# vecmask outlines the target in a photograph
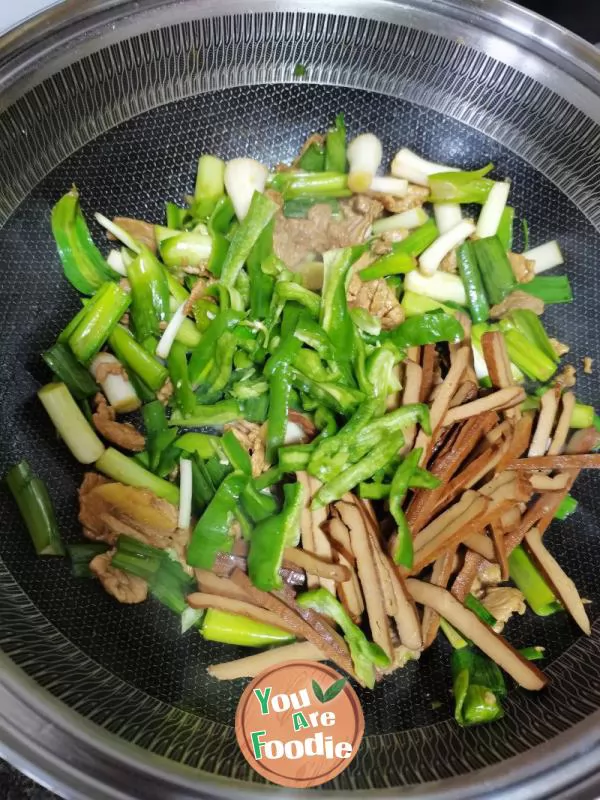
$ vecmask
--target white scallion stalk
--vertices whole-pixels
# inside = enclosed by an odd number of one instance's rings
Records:
[[[404,212],[379,219],[374,222],[372,228],[373,235],[380,235],[386,232],[402,229],[410,230],[420,227],[428,221],[429,217],[427,213],[421,208],[415,208]]]
[[[413,183],[424,186],[429,186],[429,176],[436,173],[445,172],[459,171],[458,168],[448,166],[428,161],[422,158],[408,148],[402,148],[396,155],[392,161],[391,168],[392,175],[399,178],[404,178]]]
[[[38,396],[59,434],[75,458],[82,464],[89,464],[98,460],[103,454],[105,450],[104,446],[90,425],[64,383],[50,383],[38,391]]]
[[[482,208],[477,222],[476,233],[479,238],[483,238],[495,236],[501,221],[503,213],[507,203],[511,185],[509,181],[495,182],[491,189],[487,199]]]
[[[347,156],[349,165],[348,186],[353,192],[358,193],[368,191],[381,163],[383,152],[381,142],[374,134],[366,133],[358,136],[350,142],[347,148]]]
[[[108,231],[117,239],[123,243],[129,249],[138,254],[141,252],[141,247],[130,234],[105,216],[97,212],[94,216],[97,222]]]
[[[441,235],[423,252],[419,258],[419,266],[420,270],[424,275],[429,276],[433,275],[438,269],[444,257],[454,249],[464,242],[467,238],[475,232],[475,224],[470,220],[464,220]]]
[[[166,359],[178,333],[186,317],[184,311],[185,303],[182,303],[174,313],[159,341],[156,350],[156,356],[162,359]]]
[[[182,612],[180,617],[181,623],[181,633],[183,634],[198,623],[202,616],[202,610],[189,607]]]
[[[302,443],[305,439],[305,432],[301,426],[293,422],[288,421],[286,425],[286,429],[284,441],[284,444],[288,445]]]
[[[404,281],[405,290],[420,294],[442,303],[450,301],[463,306],[467,304],[464,286],[462,280],[456,275],[438,270],[432,277],[423,276],[417,269],[406,274]]]
[[[123,247],[120,251],[124,267],[126,272],[129,265],[133,262],[133,258],[131,254],[127,248]]]
[[[238,220],[243,220],[247,215],[255,190],[260,193],[264,191],[268,175],[267,167],[254,159],[246,158],[240,158],[229,161],[225,166],[224,179],[226,190],[232,201]]]
[[[127,277],[127,271],[126,267],[124,263],[122,254],[120,250],[112,249],[109,253],[106,259],[107,263],[113,270],[124,277]]]
[[[110,353],[101,352],[91,361],[90,372],[95,380],[100,384],[109,403],[117,413],[129,413],[141,407],[141,401],[128,377],[126,372],[120,361]],[[108,369],[102,370],[102,366],[116,368],[114,372],[109,372]]]
[[[524,257],[535,262],[535,273],[538,274],[563,264],[564,259],[557,240],[553,240],[522,253]]]
[[[186,458],[180,458],[179,478],[180,482],[180,497],[179,506],[178,527],[181,529],[187,529],[190,525],[191,520],[192,498],[192,465],[190,460]]]
[[[450,230],[460,223],[463,219],[460,204],[456,203],[439,203],[434,205],[434,215],[436,224],[440,234],[443,234]]]
[[[408,191],[409,185],[407,180],[390,176],[373,176],[368,191],[400,198],[405,197]]]
[[[473,361],[474,370],[479,381],[489,377],[489,372],[485,360],[481,351],[478,346],[472,343]]]

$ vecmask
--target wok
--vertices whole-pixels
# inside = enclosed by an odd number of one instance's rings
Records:
[[[598,260],[600,255],[600,56],[582,41],[536,16],[501,0],[409,0],[249,1],[90,0],[64,3],[0,41],[0,261],[2,272],[0,303],[0,472],[25,456],[48,483],[66,540],[77,541],[76,490],[82,473],[57,440],[34,395],[47,376],[39,356],[77,309],[78,298],[63,278],[48,224],[51,206],[74,181],[80,189],[84,210],[161,220],[165,200],[179,200],[192,189],[197,155],[208,150],[226,158],[246,154],[272,164],[292,157],[308,132],[325,127],[339,110],[345,112],[352,134],[371,129],[383,138],[387,159],[402,144],[442,162],[476,166],[493,160],[499,173],[513,178],[516,214],[527,218],[534,245],[556,236],[563,246],[577,302],[550,309],[545,319],[552,334],[572,345],[568,360],[580,367],[582,356],[600,353]],[[232,722],[243,682],[218,683],[206,676],[206,664],[233,653],[192,633],[180,636],[170,612],[151,601],[136,607],[119,606],[93,582],[73,580],[66,561],[36,558],[9,496],[0,494],[0,752],[25,771],[70,797],[250,797],[270,791],[246,764],[236,744]],[[426,798],[597,796],[593,774],[600,756],[599,495],[597,480],[585,475],[576,485],[579,513],[548,533],[548,544],[591,603],[592,637],[581,638],[565,614],[541,620],[529,614],[510,628],[514,645],[544,645],[552,686],[537,697],[513,689],[502,722],[463,731],[452,722],[448,653],[441,645],[362,696],[367,733],[358,758],[325,789],[340,795],[353,791]],[[598,372],[579,381],[578,395],[588,403],[598,400]],[[308,68],[303,78],[293,76],[297,62]]]

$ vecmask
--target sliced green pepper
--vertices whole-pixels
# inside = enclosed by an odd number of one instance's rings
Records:
[[[376,676],[375,667],[384,668],[390,665],[390,659],[378,645],[368,641],[364,633],[351,619],[341,604],[330,592],[323,588],[319,588],[305,592],[297,597],[297,602],[301,607],[310,609],[333,620],[341,629],[348,645],[356,674],[359,680],[369,688],[373,688]]]
[[[251,581],[258,588],[264,591],[271,591],[282,587],[282,580],[279,572],[285,547],[297,544],[299,537],[299,520],[303,504],[303,489],[300,483],[284,484],[284,504],[281,512],[258,523],[251,535],[250,548],[248,556],[248,570]]]
[[[402,348],[441,342],[456,342],[464,338],[464,330],[456,318],[444,312],[437,310],[417,316],[411,316],[388,334],[388,338],[398,347]]]
[[[120,276],[112,270],[94,244],[79,205],[79,194],[75,186],[53,206],[51,217],[52,230],[63,267],[64,273],[71,284],[83,294],[91,295],[107,280],[119,280]]]
[[[402,508],[410,483],[411,477],[418,464],[422,454],[422,448],[415,448],[406,456],[395,472],[390,489],[389,504],[390,511],[397,525],[397,537],[393,556],[395,563],[412,569],[414,555],[412,534]]]
[[[187,554],[187,563],[193,566],[211,570],[215,559],[218,552],[230,552],[234,541],[231,532],[231,525],[237,509],[242,491],[247,483],[247,476],[234,472],[224,478],[218,489],[194,528]]]

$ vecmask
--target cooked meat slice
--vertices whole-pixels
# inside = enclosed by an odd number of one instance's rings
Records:
[[[167,379],[161,388],[157,393],[157,399],[165,406],[168,402],[168,401],[174,392],[174,388],[170,378]]]
[[[374,193],[373,196],[382,204],[386,211],[393,213],[400,213],[414,208],[421,207],[428,198],[430,193],[429,188],[413,184],[409,184],[408,192],[405,196],[400,198],[391,195]]]
[[[105,481],[95,481],[88,472],[79,493],[80,504],[79,519],[87,537],[113,544],[120,533],[125,533],[155,547],[181,549],[181,539],[187,536],[186,532],[177,532],[178,514],[176,507],[156,496],[148,490]]]
[[[112,550],[94,557],[89,565],[90,571],[97,576],[107,592],[120,602],[126,604],[137,604],[146,600],[148,593],[147,581],[112,566],[112,557],[116,551]]]
[[[154,229],[154,224],[132,218],[122,217],[114,217],[113,222],[132,236],[138,242],[144,245],[153,252],[156,252],[157,246]],[[109,238],[113,238],[109,234]]]
[[[206,277],[202,276],[196,281],[184,306],[184,312],[187,316],[193,311],[194,303],[205,296],[206,291],[209,286],[216,282],[216,280],[207,270]],[[209,295],[205,299],[216,303],[216,299]]]
[[[524,596],[520,590],[509,586],[495,586],[487,589],[481,601],[485,607],[496,619],[496,623],[493,627],[497,633],[501,633],[505,625],[514,614],[524,615],[526,609],[526,605],[524,601]]]
[[[510,294],[498,304],[491,307],[490,312],[490,317],[494,319],[499,319],[518,309],[524,309],[532,311],[539,316],[543,314],[545,306],[543,300],[528,293],[517,290]]]
[[[315,204],[309,211],[306,219],[287,219],[281,211],[276,215],[273,242],[274,253],[291,269],[297,271],[303,263],[331,249],[349,246],[363,242],[369,233],[372,223],[382,213],[382,205],[377,200],[363,195],[357,195],[341,202],[342,219],[334,219],[330,205]]]
[[[264,426],[258,424],[241,420],[230,424],[225,425],[225,430],[231,430],[234,434],[240,443],[248,452],[251,458],[252,470],[253,477],[259,476],[271,466],[266,459],[265,431]]]
[[[99,393],[95,395],[96,410],[92,417],[94,425],[99,433],[106,439],[112,443],[126,450],[138,452],[144,451],[145,443],[144,436],[132,425],[128,423],[116,422],[116,413],[113,408],[109,406],[103,394]]]
[[[454,274],[458,271],[458,267],[456,251],[457,250],[453,249],[443,258],[440,264],[440,270],[449,273]]]
[[[531,281],[535,276],[535,262],[526,258],[521,254],[509,252],[508,257],[514,274],[516,279],[519,283],[526,283]]]
[[[293,161],[292,163],[292,167],[298,168],[303,155],[312,145],[316,145],[317,147],[322,148],[325,146],[325,136],[318,133],[312,133],[306,140],[302,146],[299,153]]]
[[[553,337],[549,337],[549,340],[557,356],[561,357],[566,354],[570,351],[570,347],[566,344]]]
[[[377,256],[382,256],[391,253],[393,249],[393,244],[404,240],[409,234],[409,230],[404,228],[401,228],[390,231],[386,231],[371,244],[371,253]]]
[[[556,387],[571,388],[575,386],[576,382],[576,370],[573,365],[567,364],[562,371],[556,378],[554,383]]]
[[[379,279],[363,282],[356,272],[352,275],[347,292],[348,304],[350,308],[363,308],[380,319],[384,330],[391,330],[403,322],[405,317],[404,312],[395,294],[384,279]]]

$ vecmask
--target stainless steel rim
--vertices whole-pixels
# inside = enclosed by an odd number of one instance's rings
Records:
[[[249,797],[266,788],[226,781],[152,757],[139,748],[125,744],[75,714],[36,685],[0,653],[0,753],[36,779],[69,797],[123,798],[136,797]],[[535,760],[526,754],[511,760],[508,788],[505,764],[444,783],[443,789],[426,785],[403,791],[406,797],[464,799],[480,797],[511,798],[598,796],[595,774],[600,758],[600,711],[562,736],[536,749]],[[81,42],[87,36],[86,48],[94,48],[94,36],[137,12],[139,4],[133,0],[67,0],[0,38],[0,107],[37,80],[37,62],[43,63],[42,78],[52,67],[52,58],[65,41]],[[585,90],[600,96],[600,54],[584,41],[536,15],[502,0],[419,0],[411,6],[451,15],[491,33],[518,42],[531,52],[564,71]],[[359,0],[320,2],[320,11],[360,16]],[[212,0],[197,3],[197,16],[219,14],[223,10]],[[176,10],[175,0],[144,0],[144,11],[170,5]],[[257,0],[252,6],[266,11],[277,8],[277,0]],[[390,15],[404,4],[399,0],[381,0]],[[229,10],[248,10],[237,0],[232,0]],[[377,791],[378,796],[394,796],[397,791]],[[314,0],[307,0],[301,7],[311,7]]]

